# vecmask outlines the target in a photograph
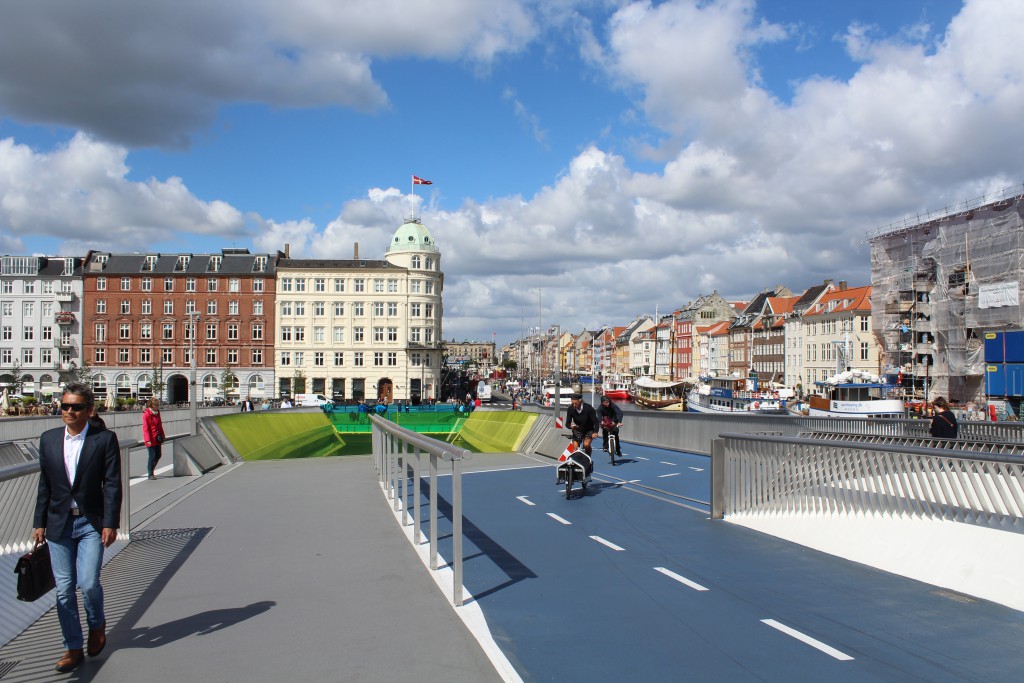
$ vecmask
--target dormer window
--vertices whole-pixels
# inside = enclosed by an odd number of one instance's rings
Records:
[[[221,268],[222,264],[222,256],[217,255],[211,256],[208,265],[208,272],[219,272]]]
[[[70,276],[74,274],[75,264],[75,258],[64,258],[64,269],[62,273],[63,276]]]
[[[181,272],[187,271],[190,262],[191,256],[187,255],[182,255],[178,257],[178,259],[175,268],[176,271]]]
[[[154,269],[158,258],[154,255],[146,255],[142,263],[141,272],[152,272]]]
[[[95,258],[95,262],[104,266],[108,263],[109,255],[107,254],[98,254]]]
[[[267,256],[257,256],[254,260],[252,270],[254,272],[265,272],[267,264]]]

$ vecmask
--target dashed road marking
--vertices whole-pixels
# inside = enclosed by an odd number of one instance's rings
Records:
[[[662,464],[673,466],[677,466],[677,463],[665,461],[661,461],[661,465]]]
[[[636,456],[636,459],[641,460],[647,461],[650,459],[645,457],[640,456]]]
[[[536,504],[528,499],[528,497],[524,495],[525,496],[517,496],[517,500],[519,500],[525,504],[529,505],[530,506],[535,506]]]
[[[663,478],[677,476],[681,473],[676,472],[675,473],[671,473],[662,475],[658,475],[659,478]]]
[[[704,471],[704,469],[691,466],[689,466],[689,469],[694,470],[692,471],[700,472]]]
[[[854,658],[811,637],[796,630],[782,624],[772,619],[761,619],[762,623],[772,627],[834,658],[841,661],[849,661],[854,659]]]
[[[558,515],[554,513],[545,513],[550,517],[555,520],[564,525],[571,525],[571,523]]]
[[[663,567],[654,567],[655,570],[697,591],[708,591],[709,589],[678,574]]]
[[[593,535],[589,537],[607,547],[614,550],[619,551],[624,551],[625,549],[617,545],[598,536]]]

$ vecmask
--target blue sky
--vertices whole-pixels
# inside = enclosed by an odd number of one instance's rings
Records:
[[[738,299],[779,283],[798,291],[829,277],[867,284],[870,274],[865,232],[890,221],[1018,185],[1022,181],[1024,66],[1015,29],[1024,19],[1024,4],[1013,0],[760,0],[673,0],[658,3],[573,0],[446,0],[424,4],[401,0],[332,0],[152,3],[8,0],[0,6],[0,253],[69,254],[96,248],[120,251],[202,252],[240,245],[259,252],[290,247],[292,255],[350,257],[356,241],[363,256],[382,257],[390,236],[410,211],[410,174],[434,181],[417,189],[417,211],[441,247],[446,274],[444,337],[509,340],[541,318],[574,331],[668,310],[712,289]]]

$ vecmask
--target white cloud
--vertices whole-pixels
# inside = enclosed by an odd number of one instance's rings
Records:
[[[134,182],[128,180],[127,150],[120,146],[99,142],[80,132],[67,144],[49,153],[38,153],[9,139],[0,140],[0,226],[12,250],[24,246],[26,240],[47,237],[60,242],[65,253],[85,252],[87,248],[140,249],[153,243],[186,244],[189,236],[213,235],[227,239],[247,237],[242,212],[221,201],[202,201],[191,193],[180,178]]]

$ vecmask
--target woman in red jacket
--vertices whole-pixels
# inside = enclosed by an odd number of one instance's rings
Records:
[[[165,435],[159,409],[160,403],[158,398],[154,397],[149,400],[147,407],[143,412],[142,420],[143,436],[144,443],[148,449],[148,479],[155,480],[155,467],[161,456],[161,448]]]

